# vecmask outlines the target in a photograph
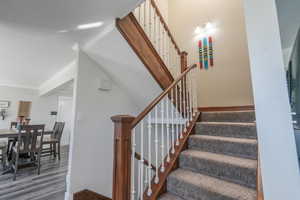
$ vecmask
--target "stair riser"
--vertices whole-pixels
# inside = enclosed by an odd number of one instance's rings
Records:
[[[233,125],[213,124],[198,123],[196,127],[196,134],[206,135],[217,136],[227,137],[244,138],[255,139],[257,138],[256,127],[251,125]]]
[[[228,112],[220,113],[205,113],[205,112],[201,114],[201,121],[208,122],[254,122],[255,120],[255,113],[253,112],[236,112],[232,113]]]
[[[227,142],[216,140],[197,139],[197,138],[190,137],[189,140],[189,148],[192,149],[204,151],[209,152],[222,154],[252,159],[257,159],[257,144],[236,143],[234,142]]]
[[[256,171],[255,169],[245,168],[228,164],[229,163],[223,163],[209,160],[196,158],[194,157],[181,154],[180,159],[180,167],[184,169],[190,170],[195,172],[205,174],[219,178],[249,187],[254,188],[256,188]]]
[[[167,191],[180,197],[184,199],[193,200],[237,200],[230,197],[229,197],[209,191],[203,188],[200,188],[194,185],[185,182],[179,179],[171,177],[169,177],[167,181]]]

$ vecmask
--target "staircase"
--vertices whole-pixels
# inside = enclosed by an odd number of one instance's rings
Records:
[[[253,200],[257,198],[256,186],[257,180],[257,157],[258,151],[255,121],[255,115],[253,111],[237,111],[235,112],[206,112],[201,114],[201,122],[196,123],[195,134],[190,136],[188,142],[188,149],[182,152],[179,159],[179,168],[172,172],[167,179],[167,193],[160,196],[159,200],[249,200]]]

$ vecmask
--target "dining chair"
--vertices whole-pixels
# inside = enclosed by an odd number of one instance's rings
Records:
[[[7,142],[5,141],[1,141],[0,139],[0,148],[1,152],[0,157],[1,163],[2,161],[3,171],[6,167],[7,161]]]
[[[7,149],[7,153],[8,157],[11,157],[10,153],[12,149],[13,146],[15,146],[17,139],[18,138],[13,137],[9,137],[8,140]],[[10,129],[17,129],[18,122],[11,122],[10,125]]]
[[[40,173],[40,165],[41,167],[40,160],[41,156],[42,144],[44,133],[45,125],[21,125],[20,127],[18,136],[17,145],[13,147],[12,154],[12,159],[11,163],[12,167],[14,173],[13,180],[16,180],[16,176],[19,166],[19,162],[20,156],[21,154],[25,154],[30,155],[30,160],[29,162],[27,158],[26,166],[28,164],[38,164],[37,169],[38,167],[38,176]],[[37,159],[36,160],[35,155],[37,155]]]
[[[65,124],[65,122],[55,122],[54,128],[53,129],[53,133],[49,136],[51,137],[45,137],[42,144],[43,147],[42,148],[46,145],[49,145],[50,147],[50,151],[44,151],[42,152],[49,153],[51,154],[49,155],[53,155],[53,153],[55,158],[57,153],[59,161],[61,157],[61,152],[60,148],[61,144],[61,139]]]

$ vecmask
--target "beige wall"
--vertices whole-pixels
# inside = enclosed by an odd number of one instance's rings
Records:
[[[198,56],[197,41],[194,40],[194,31],[196,27],[209,21],[217,24],[217,31],[214,36],[215,66],[207,71],[203,70],[198,74],[199,102],[200,106],[231,106],[252,105],[253,101],[250,77],[250,71],[245,28],[242,0],[229,0],[225,1],[215,0],[169,0],[168,13],[168,20],[171,31],[174,35],[177,42],[181,49],[187,51],[189,55],[188,58],[190,64],[198,62]]]

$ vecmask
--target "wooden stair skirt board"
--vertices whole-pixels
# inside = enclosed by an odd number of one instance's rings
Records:
[[[117,27],[123,36],[127,41],[132,48],[143,63],[154,78],[163,90],[167,88],[174,80],[172,75],[155,49],[136,19],[132,12],[125,17],[121,19],[117,19],[116,23]]]
[[[97,192],[94,192],[90,190],[85,190],[75,193],[73,199],[76,200],[112,200],[112,199],[96,193]]]
[[[255,106],[253,105],[246,105],[242,106],[224,106],[208,107],[200,107],[197,109],[201,112],[205,112],[220,111],[244,111],[251,110],[251,111],[255,110]]]

